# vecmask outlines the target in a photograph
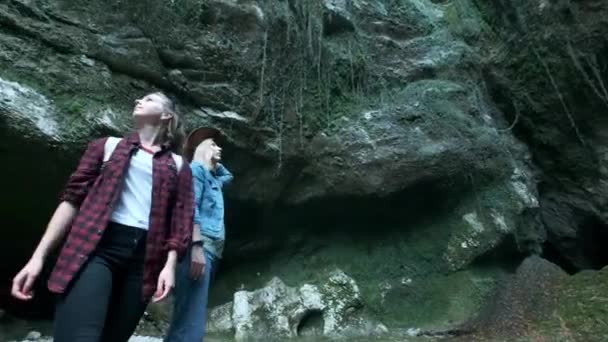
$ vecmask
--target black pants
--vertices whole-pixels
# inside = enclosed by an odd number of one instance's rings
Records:
[[[145,230],[114,223],[110,223],[94,253],[65,293],[59,298],[56,309],[54,328],[54,342],[118,342],[127,341],[134,331],[148,303],[142,299],[143,273],[146,237]]]

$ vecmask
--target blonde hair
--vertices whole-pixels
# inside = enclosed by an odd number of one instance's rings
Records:
[[[182,144],[185,136],[182,123],[179,116],[175,103],[167,95],[162,92],[155,92],[150,95],[155,95],[160,97],[162,101],[163,109],[165,113],[171,114],[171,119],[168,120],[167,123],[162,125],[159,137],[161,144],[169,144],[175,153],[181,154]]]

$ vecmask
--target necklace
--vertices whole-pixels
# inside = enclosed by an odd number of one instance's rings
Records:
[[[155,151],[142,145],[140,145],[140,149],[141,149],[146,152],[153,155],[156,153]]]

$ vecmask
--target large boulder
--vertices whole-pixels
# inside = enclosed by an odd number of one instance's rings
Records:
[[[360,291],[354,280],[338,269],[330,274],[324,285],[305,284],[297,288],[287,286],[280,279],[275,277],[263,288],[253,291],[239,291],[234,294],[234,300],[211,310],[209,317],[208,330],[210,334],[233,334],[237,341],[268,337],[277,338],[289,338],[314,333],[327,336],[337,336],[345,331],[352,323],[354,314],[362,305]],[[319,320],[315,326],[308,326],[315,318]]]
[[[488,301],[476,320],[469,323],[466,329],[474,333],[459,340],[465,341],[494,341],[498,340],[521,341],[540,339],[583,341],[604,341],[608,335],[608,331],[603,321],[605,313],[604,298],[601,294],[606,292],[606,278],[608,274],[606,267],[599,271],[588,270],[572,276],[569,275],[556,265],[540,257],[530,257],[523,261],[514,274],[504,278],[496,295]]]

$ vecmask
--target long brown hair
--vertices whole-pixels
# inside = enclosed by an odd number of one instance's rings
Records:
[[[162,92],[156,92],[152,95],[157,95],[162,99],[163,109],[165,113],[171,114],[172,118],[164,122],[167,123],[162,125],[159,137],[161,144],[169,144],[175,153],[181,154],[183,140],[185,136],[182,123],[174,101]]]

